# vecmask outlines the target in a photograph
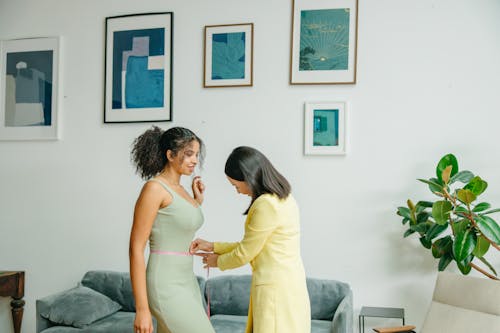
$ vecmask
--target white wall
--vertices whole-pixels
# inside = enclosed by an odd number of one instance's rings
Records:
[[[425,187],[414,179],[432,177],[437,160],[449,151],[457,155],[462,167],[476,172],[490,183],[484,199],[500,207],[500,155],[498,151],[500,111],[500,3],[496,0],[397,0],[359,1],[358,83],[354,85],[292,86],[288,84],[291,14],[291,1],[285,0],[169,0],[127,1],[72,0],[16,1],[0,0],[0,39],[61,35],[61,97],[62,139],[56,142],[0,142],[0,269],[26,270],[26,308],[22,332],[35,332],[35,299],[74,286],[88,269],[128,270],[128,239],[134,202],[142,184],[129,162],[130,143],[151,124],[103,124],[104,17],[141,12],[174,11],[174,123],[161,123],[162,128],[179,125],[194,129],[207,143],[208,155],[203,176],[208,187],[204,207],[207,222],[199,234],[209,239],[236,240],[242,235],[242,211],[249,201],[236,195],[222,173],[225,159],[235,145],[252,145],[262,150],[291,182],[302,213],[303,256],[308,276],[344,280],[353,287],[356,313],[362,305],[405,307],[408,322],[420,326],[429,304],[438,265],[414,238],[403,240],[404,229],[394,211],[409,198],[430,199]],[[251,22],[255,23],[254,87],[248,88],[202,89],[203,25],[236,23]],[[303,103],[320,100],[349,100],[349,153],[343,157],[303,156]],[[11,332],[9,315],[1,311],[0,332]],[[2,297],[0,309],[8,309],[8,299]],[[498,253],[490,261],[500,269]],[[248,273],[248,267],[235,272]],[[203,275],[199,264],[195,271]]]

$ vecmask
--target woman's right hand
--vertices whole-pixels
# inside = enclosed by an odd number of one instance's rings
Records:
[[[213,252],[214,248],[214,246],[213,242],[211,242],[201,239],[198,238],[193,241],[192,242],[190,246],[190,254],[194,254],[200,251],[205,252]]]
[[[142,310],[144,311],[137,311],[136,314],[134,322],[134,333],[153,333],[153,325],[151,313],[147,310]]]

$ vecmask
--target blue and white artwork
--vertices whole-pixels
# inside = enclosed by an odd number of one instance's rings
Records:
[[[300,48],[299,71],[316,71],[347,70],[349,67],[349,44],[350,38],[349,34],[350,18],[350,8],[338,8],[335,9],[302,10],[300,13]]]
[[[53,71],[53,50],[42,50],[40,51],[14,52],[7,52],[6,57],[5,88],[5,115],[4,123],[5,127],[44,126],[52,126],[52,107]]]
[[[314,109],[313,116],[313,146],[339,146],[339,109]]]
[[[155,28],[153,29],[147,29],[120,31],[115,31],[113,35],[113,58],[112,81],[112,109],[130,109],[153,108],[164,108],[165,102],[165,28]]]
[[[212,36],[212,71],[211,75],[212,80],[245,79],[245,52],[246,48],[245,41],[245,32],[234,32],[230,33],[214,33]]]

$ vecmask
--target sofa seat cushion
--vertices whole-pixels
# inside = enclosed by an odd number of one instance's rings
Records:
[[[214,315],[209,318],[214,328],[217,333],[244,333],[246,328],[247,316],[227,315],[217,314],[219,315]]]
[[[500,316],[466,309],[434,301],[433,300],[430,307],[421,331],[422,333],[443,332],[469,333],[473,332],[490,333],[496,333],[500,332]]]
[[[98,320],[108,316],[120,310],[121,306],[106,296],[94,290],[84,286],[78,286],[69,290],[55,294],[46,298],[40,307],[40,315],[53,323],[80,328],[83,328],[92,323]]]
[[[135,316],[135,312],[124,312],[120,311],[115,313],[112,315],[95,322],[93,324],[86,327],[82,329],[78,329],[73,327],[58,326],[54,326],[42,331],[41,333],[71,333],[75,332],[84,333],[133,333],[133,325]],[[154,331],[156,332],[156,328]]]
[[[311,323],[311,333],[331,333],[332,323],[331,321],[319,320],[312,320]]]

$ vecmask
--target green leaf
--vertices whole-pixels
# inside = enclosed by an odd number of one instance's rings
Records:
[[[483,257],[479,257],[478,259],[484,263],[493,273],[496,277],[497,275],[497,273],[493,266]]]
[[[404,219],[403,217],[402,223],[403,225],[410,221],[411,220],[405,217]]]
[[[469,213],[468,209],[466,207],[459,205],[461,206],[457,206],[455,209],[455,213]]]
[[[397,214],[405,218],[411,219],[411,213],[409,209],[405,207],[398,207]]]
[[[458,171],[458,162],[456,158],[453,154],[448,154],[444,156],[443,156],[439,162],[436,168],[436,174],[439,180],[443,181],[442,176],[442,174],[445,169],[449,166],[453,167],[452,168],[449,175],[454,176]]]
[[[469,190],[477,196],[484,192],[486,189],[488,184],[478,176],[476,176],[470,180],[468,184],[464,187],[464,189]]]
[[[441,192],[443,188],[444,184],[439,180],[435,178],[432,178],[428,180],[422,179],[417,179],[420,181],[429,185],[429,189],[434,193],[435,192]]]
[[[476,247],[474,249],[472,253],[473,253],[473,255],[479,258],[483,257],[487,252],[489,248],[490,244],[488,240],[483,236],[479,236],[477,239]]]
[[[432,254],[435,258],[439,258],[443,256],[443,255],[450,254],[450,253],[452,249],[453,240],[452,240],[451,236],[448,235],[435,241],[432,246]]]
[[[457,181],[461,182],[465,184],[469,182],[474,176],[472,172],[464,170],[459,172],[452,177],[451,178],[449,184],[451,184]]]
[[[468,189],[460,189],[457,194],[458,199],[462,202],[466,204],[469,204],[476,200],[477,197],[476,196],[473,192]]]
[[[426,222],[431,215],[429,212],[425,212],[425,211],[417,214],[417,219],[416,217],[417,224],[420,223]]]
[[[433,204],[432,211],[432,215],[437,223],[441,225],[447,224],[447,220],[449,216],[452,209],[452,204],[448,201],[438,201]]]
[[[438,268],[439,271],[444,271],[449,264],[453,261],[453,259],[450,255],[446,254],[442,256],[439,261]]]
[[[435,224],[433,224],[429,229],[426,234],[426,238],[427,240],[431,240],[435,238],[448,228],[448,223],[447,223],[443,225]]]
[[[489,217],[489,216],[480,215],[475,217],[476,224],[483,235],[495,243],[500,245],[500,228],[496,222],[496,221]]]
[[[476,240],[473,233],[470,228],[466,230],[457,234],[453,246],[453,251],[456,262],[460,262],[464,260],[471,254],[474,249],[476,245]]]
[[[462,274],[467,275],[471,270],[471,266],[469,265],[473,258],[473,256],[469,256],[462,262],[457,261],[457,265]]]
[[[416,205],[417,209],[419,207],[424,207],[429,208],[433,206],[433,202],[427,201],[418,201]]]
[[[456,234],[463,232],[468,228],[469,224],[469,220],[465,219],[462,219],[457,221],[452,224],[453,233]]]
[[[492,206],[489,203],[483,202],[478,204],[471,210],[474,212],[480,212],[488,209]]]
[[[409,229],[405,232],[403,236],[404,236],[405,239],[407,237],[414,233],[416,232],[410,228],[411,229]]]
[[[500,208],[496,208],[498,209],[489,210],[489,211],[483,213],[482,215],[491,214],[493,213],[500,212]]]
[[[428,249],[431,249],[432,245],[432,242],[429,241],[425,239],[425,236],[423,236],[419,238],[420,241],[423,246]]]
[[[430,226],[428,223],[422,223],[418,224],[414,224],[410,226],[410,229],[420,233],[420,234],[424,234],[429,230]]]

